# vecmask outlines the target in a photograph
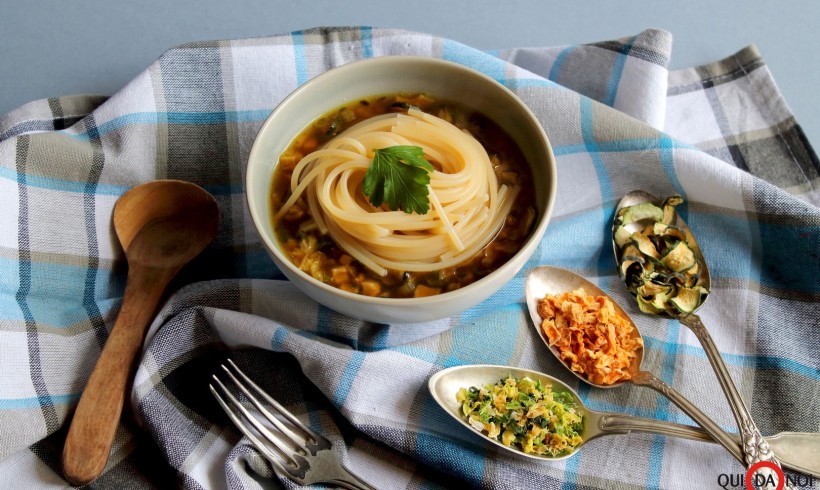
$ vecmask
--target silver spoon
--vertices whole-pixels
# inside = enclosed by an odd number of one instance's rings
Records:
[[[698,315],[693,311],[687,315],[674,315],[671,308],[658,311],[658,315],[677,319],[694,333],[703,348],[710,363],[717,376],[720,385],[727,398],[733,414],[739,428],[743,443],[744,462],[749,467],[761,461],[769,461],[780,466],[779,461],[754,422],[750,413],[730,376],[723,359],[711,336]],[[676,215],[675,226],[684,232],[687,244],[698,261],[700,277],[699,282],[706,290],[711,291],[708,267],[701,250],[691,231],[680,216]],[[657,205],[661,203],[660,199],[644,191],[637,190],[624,195],[616,209],[616,215],[623,208],[647,202]],[[614,238],[616,225],[614,220],[613,225],[613,245],[618,270],[621,271],[621,257]],[[643,221],[638,221],[624,226],[629,232],[638,231],[648,224]]]
[[[429,391],[438,404],[450,415],[463,425],[493,444],[513,453],[530,459],[554,461],[569,458],[579,451],[582,446],[594,439],[608,435],[625,434],[636,431],[710,442],[714,442],[707,432],[699,428],[668,422],[622,414],[596,411],[586,407],[575,391],[558,379],[540,372],[514,367],[491,365],[465,365],[443,369],[432,376],[428,383]],[[583,441],[569,453],[561,456],[548,456],[525,453],[510,446],[506,446],[497,440],[475,430],[468,424],[461,411],[461,405],[456,398],[456,393],[463,387],[482,386],[493,383],[510,375],[520,378],[525,376],[551,386],[554,392],[565,392],[571,395],[584,422],[584,426],[581,436]],[[773,445],[795,446],[808,444],[819,450],[813,455],[815,462],[820,456],[820,433],[783,433],[770,439]],[[802,457],[794,467],[783,460],[784,465],[792,469],[820,477],[820,467],[810,471],[805,468],[813,460]],[[738,446],[740,437],[734,436]]]
[[[601,388],[613,388],[627,382],[651,388],[662,394],[681,409],[708,433],[714,440],[722,445],[739,461],[743,462],[743,456],[739,445],[733,438],[719,427],[716,423],[682,395],[652,373],[641,369],[643,349],[639,349],[629,369],[631,378],[608,385],[596,384],[571,369],[564,361],[555,347],[551,346],[541,327],[542,320],[537,310],[538,302],[547,294],[555,295],[583,287],[587,295],[610,297],[605,292],[589,281],[577,274],[568,270],[549,266],[539,266],[528,272],[525,282],[525,295],[527,304],[535,329],[548,348],[563,365],[579,378],[591,385]],[[627,319],[633,326],[632,335],[640,339],[640,333],[627,313],[614,301],[610,298],[617,313]]]

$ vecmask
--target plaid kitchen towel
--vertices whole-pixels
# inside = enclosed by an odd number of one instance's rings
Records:
[[[617,275],[608,232],[617,199],[636,187],[661,195],[681,193],[687,200],[682,212],[699,239],[712,271],[713,291],[701,312],[762,432],[820,430],[820,331],[820,165],[754,46],[708,66],[670,72],[671,34],[651,29],[628,38],[585,45],[487,52],[427,34],[374,28],[323,28],[264,38],[197,43],[171,49],[113,97],[60,97],[32,102],[0,120],[0,482],[22,488],[64,488],[59,460],[68,420],[116,316],[123,291],[126,265],[110,224],[116,198],[137,184],[160,178],[184,179],[205,187],[219,202],[221,221],[218,239],[177,278],[174,293],[152,325],[107,469],[91,488],[262,488],[285,485],[223,415],[208,391],[209,375],[229,356],[274,396],[335,442],[347,465],[378,488],[713,488],[721,474],[741,474],[744,469],[719,446],[644,434],[612,436],[593,441],[570,460],[541,464],[499,453],[449,418],[427,394],[427,378],[442,367],[474,363],[513,365],[544,371],[572,385],[591,408],[690,423],[680,411],[654,392],[630,386],[600,391],[579,382],[548,354],[530,326],[522,301],[522,273],[484,303],[449,319],[417,325],[380,325],[348,319],[313,302],[290,285],[267,257],[244,204],[242,172],[254,135],[273,107],[298,85],[335,66],[366,57],[409,54],[449,59],[484,72],[516,92],[540,119],[554,147],[560,179],[552,222],[530,263],[565,266],[597,282],[630,312],[646,339],[645,368],[660,375],[729,431],[737,428],[697,339],[677,322],[640,314]]]

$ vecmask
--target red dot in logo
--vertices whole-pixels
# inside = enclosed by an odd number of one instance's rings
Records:
[[[751,466],[747,472],[745,480],[747,490],[756,490],[752,483],[753,475],[760,469],[765,467],[771,469],[777,476],[778,480],[776,490],[783,490],[785,483],[785,476],[781,468],[772,462],[770,461],[761,461]]]

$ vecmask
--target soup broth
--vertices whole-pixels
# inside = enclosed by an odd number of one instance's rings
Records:
[[[272,183],[270,204],[272,217],[276,214],[291,194],[290,180],[295,166],[306,156],[351,126],[371,117],[392,112],[406,112],[413,107],[443,119],[475,137],[487,152],[499,183],[520,188],[513,205],[496,236],[473,257],[457,265],[430,272],[412,272],[391,269],[383,277],[366,267],[312,225],[312,218],[302,198],[273,223],[278,242],[287,257],[300,269],[318,280],[347,291],[370,296],[400,298],[428,296],[455,290],[470,284],[494,271],[520,250],[531,231],[536,215],[532,172],[522,153],[509,135],[486,116],[449,101],[436,100],[423,94],[395,94],[367,98],[355,101],[319,118],[299,135],[279,158]]]

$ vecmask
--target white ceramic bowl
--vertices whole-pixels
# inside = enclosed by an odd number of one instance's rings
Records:
[[[253,222],[276,265],[295,285],[318,302],[336,311],[358,319],[381,323],[417,323],[439,319],[457,314],[483,301],[494,293],[520,270],[534,251],[546,230],[555,197],[557,177],[554,157],[546,135],[536,118],[517,96],[496,81],[474,70],[455,63],[433,58],[401,56],[389,56],[358,61],[329,70],[299,87],[276,107],[262,126],[254,142],[248,161],[246,177],[246,197]],[[371,96],[401,92],[424,93],[440,99],[454,101],[478,111],[493,119],[513,137],[532,167],[535,180],[537,216],[533,232],[520,251],[493,273],[465,287],[438,295],[418,298],[377,298],[347,292],[319,281],[301,271],[283,254],[275,237],[269,209],[269,195],[273,173],[279,157],[297,135],[316,119],[349,102]]]

